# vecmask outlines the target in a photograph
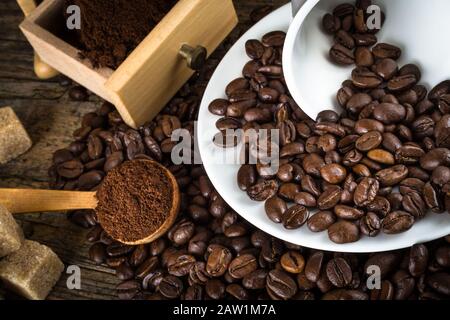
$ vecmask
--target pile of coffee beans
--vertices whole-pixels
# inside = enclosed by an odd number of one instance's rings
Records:
[[[192,128],[192,120],[197,113],[198,98],[192,95],[174,99],[156,120],[135,131],[125,125],[111,105],[105,103],[97,112],[84,115],[81,128],[74,133],[75,141],[65,149],[57,151],[54,155],[54,164],[50,170],[54,188],[72,190],[95,190],[108,171],[127,160],[149,158],[159,161],[169,168],[176,176],[182,192],[182,205],[179,219],[167,235],[147,245],[129,246],[113,241],[97,222],[95,211],[77,211],[70,214],[73,222],[90,229],[86,240],[92,244],[89,253],[91,259],[98,264],[103,264],[115,269],[117,277],[123,282],[116,288],[120,299],[188,299],[275,299],[279,300],[348,299],[381,300],[400,299],[450,299],[450,237],[404,250],[366,255],[332,253],[307,249],[278,240],[253,227],[240,218],[224,201],[211,185],[201,165],[173,165],[170,160],[167,138],[175,127]],[[368,268],[372,266],[379,266],[382,280],[379,289],[371,289]]]
[[[279,129],[280,167],[275,175],[262,163],[242,165],[237,175],[238,186],[254,201],[265,201],[265,212],[273,222],[282,224],[286,229],[296,229],[306,225],[313,232],[328,231],[329,240],[340,244],[358,241],[362,235],[373,237],[380,233],[397,234],[408,230],[430,210],[438,214],[450,210],[450,81],[444,81],[429,92],[420,83],[421,73],[417,65],[409,64],[399,68],[397,61],[401,55],[401,49],[389,44],[377,43],[376,37],[361,18],[361,12],[370,5],[371,1],[358,1],[357,5],[341,4],[323,19],[324,29],[335,35],[336,43],[330,51],[330,59],[341,64],[356,64],[351,80],[345,81],[337,94],[337,102],[343,109],[341,114],[331,111],[322,111],[314,122],[307,118],[290,96],[284,80],[281,59],[285,33],[278,31],[267,34],[260,40],[248,40],[245,47],[247,54],[252,60],[245,65],[242,78],[235,79],[225,89],[227,99],[215,99],[209,106],[210,112],[221,117],[215,125],[225,135],[226,129]],[[310,209],[321,210],[313,216]],[[258,147],[264,146],[268,141],[262,140]],[[346,55],[336,51],[345,49]]]
[[[174,165],[169,158],[173,144],[169,138],[174,128],[184,127],[193,133],[193,121],[196,117],[203,88],[195,78],[184,87],[155,120],[136,130],[126,126],[112,106],[106,103],[96,112],[84,115],[80,129],[74,131],[74,142],[64,149],[56,152],[49,172],[53,188],[71,190],[95,190],[108,172],[127,160],[149,158],[160,162],[170,169],[177,178],[181,191],[182,202],[179,220],[165,236],[147,245],[133,246],[124,245],[112,240],[97,222],[96,214],[92,211],[75,211],[70,214],[71,221],[90,230],[86,238],[91,245],[89,254],[92,261],[115,269],[117,277],[122,281],[117,288],[118,298],[151,300],[170,299],[282,299],[312,300],[317,299],[349,300],[360,299],[369,300],[450,299],[450,237],[403,250],[372,254],[348,254],[317,251],[286,243],[254,228],[232,211],[212,186],[201,165]],[[304,115],[286,91],[281,73],[281,44],[273,48],[278,59],[269,58],[271,62],[265,70],[273,72],[268,82],[283,92],[279,97],[284,105],[275,112],[280,119],[286,117],[283,126],[288,129],[292,123],[295,129],[290,132],[305,139],[311,134],[314,123]],[[378,289],[374,288],[367,272],[373,266],[380,268],[381,283]],[[307,222],[318,229],[322,220],[334,219],[333,215],[326,212]],[[292,162],[292,170],[284,170],[285,178],[303,172],[302,164]],[[246,68],[247,72],[262,67],[262,61],[251,61]],[[277,38],[284,39],[283,33],[275,32],[265,41],[280,43]],[[313,176],[305,174],[304,187],[316,180]],[[275,198],[272,203],[283,203]],[[292,221],[296,220],[294,211]]]
[[[405,299],[450,299],[450,237],[404,250],[366,255],[323,252],[300,247],[277,239],[253,227],[240,218],[224,201],[211,185],[201,165],[173,165],[170,160],[169,152],[171,148],[167,139],[174,127],[192,128],[192,122],[198,111],[198,97],[188,86],[181,97],[175,98],[156,120],[136,130],[127,127],[110,104],[104,104],[97,112],[84,115],[81,129],[74,131],[75,141],[65,149],[57,151],[54,155],[54,164],[50,170],[53,188],[72,190],[96,190],[106,173],[124,161],[133,159],[150,158],[161,162],[175,174],[181,189],[182,205],[179,219],[167,235],[147,245],[133,246],[124,245],[112,240],[97,222],[95,211],[76,211],[71,213],[71,221],[90,229],[86,240],[92,244],[88,254],[93,262],[115,268],[117,277],[122,281],[117,288],[118,297],[122,299],[144,299],[148,300],[171,299],[297,299],[301,300],[328,299],[352,300],[357,299],[374,300]],[[382,280],[379,289],[373,288],[367,271],[370,266],[379,266]],[[323,213],[323,220],[329,219]]]

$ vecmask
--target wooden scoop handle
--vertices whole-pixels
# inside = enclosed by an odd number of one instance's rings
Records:
[[[18,189],[0,189],[0,205],[4,206],[12,213],[25,213],[46,212],[72,210],[89,209],[95,209],[97,205],[96,193],[94,192],[57,191],[53,190]]]

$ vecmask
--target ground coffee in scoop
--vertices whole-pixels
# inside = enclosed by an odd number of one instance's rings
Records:
[[[76,43],[82,57],[89,59],[95,68],[102,67],[107,67],[116,69],[162,19],[170,10],[178,0],[65,0],[64,13],[66,16],[66,10],[69,5],[76,5],[80,7],[81,11],[81,30],[71,31],[72,35],[75,33]]]
[[[127,162],[109,172],[108,178],[104,180],[101,186],[97,192],[97,197],[99,201],[96,211],[98,216],[99,221],[108,234],[115,239],[120,239],[127,242],[133,242],[145,238],[156,231],[165,221],[168,217],[173,203],[173,190],[169,179],[157,164],[146,160],[136,160]]]

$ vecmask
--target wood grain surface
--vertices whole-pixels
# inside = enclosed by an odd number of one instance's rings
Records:
[[[0,5],[0,107],[8,105],[12,106],[30,134],[34,144],[31,150],[16,160],[0,167],[0,187],[17,188],[48,188],[47,171],[50,165],[53,152],[66,146],[72,141],[72,131],[79,127],[82,115],[95,110],[102,101],[94,96],[85,102],[72,102],[68,96],[68,89],[59,84],[60,78],[44,81],[38,80],[33,71],[33,50],[19,30],[18,25],[23,19],[23,15],[15,0],[1,0]],[[51,247],[60,257],[66,265],[77,265],[81,268],[82,284],[81,290],[69,290],[66,285],[67,275],[63,275],[48,299],[116,299],[115,287],[119,282],[111,269],[93,264],[88,257],[89,244],[85,240],[87,231],[70,223],[63,214],[57,213],[22,215],[18,217],[29,239],[38,241]],[[209,69],[213,70],[231,44],[235,42],[252,24],[250,14],[254,9],[269,5],[275,8],[288,2],[287,0],[233,0],[239,15],[240,23],[228,38],[210,58],[208,62]]]

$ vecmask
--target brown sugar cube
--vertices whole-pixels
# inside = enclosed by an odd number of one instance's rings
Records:
[[[48,247],[33,241],[25,240],[22,246],[19,250],[0,261],[0,279],[6,288],[28,299],[35,300],[42,300],[46,298],[60,277],[64,269],[64,265],[53,251]]]
[[[28,134],[20,121],[14,112],[11,107],[0,108],[0,165],[4,164],[26,152],[32,145],[32,142]]]
[[[0,205],[0,258],[8,255],[20,249],[24,239],[24,236],[22,230],[16,222],[13,217],[8,210],[4,207]]]

